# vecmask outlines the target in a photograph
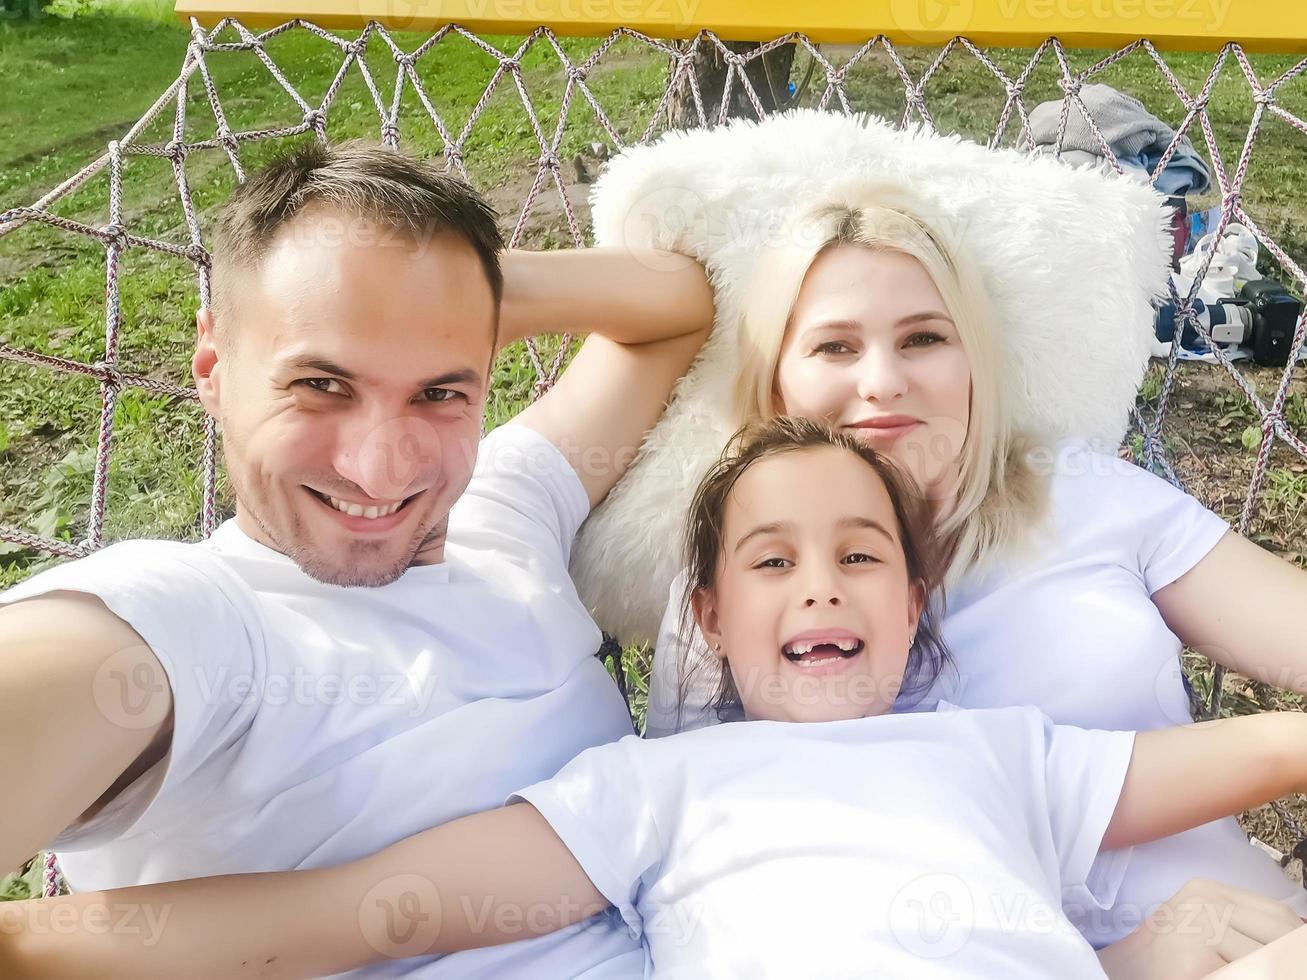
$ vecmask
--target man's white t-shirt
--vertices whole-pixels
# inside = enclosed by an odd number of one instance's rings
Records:
[[[1195,566],[1230,528],[1192,497],[1133,464],[1072,441],[1057,448],[1048,529],[1022,558],[995,564],[949,591],[943,633],[957,668],[944,674],[923,702],[926,708],[939,699],[970,708],[1031,705],[1059,724],[1110,730],[1151,730],[1192,721],[1179,661],[1181,641],[1170,631],[1150,596]],[[1070,910],[1074,921],[1097,947],[1110,943],[1132,931],[1149,911],[1194,877],[1207,877],[1266,894],[1307,913],[1307,892],[1290,880],[1270,857],[1251,845],[1233,817],[1136,848],[1115,902],[1107,909]],[[711,657],[696,629],[684,639],[678,622],[684,575],[673,583],[654,661],[646,735],[662,735],[677,730],[677,661],[684,651],[691,661]],[[682,730],[716,722],[702,707],[707,699],[703,683],[689,687]]]
[[[573,537],[589,510],[587,494],[567,461],[543,436],[510,423],[482,441],[472,482],[451,512],[444,563],[410,568],[394,583],[374,589],[323,585],[227,521],[203,544],[127,541],[35,577],[0,595],[4,604],[62,589],[94,594],[141,635],[164,666],[176,709],[170,755],[88,823],[70,828],[53,845],[74,891],[220,874],[322,867],[356,859],[438,824],[499,805],[515,788],[552,775],[583,749],[620,738],[633,730],[623,699],[595,654],[602,638],[575,591],[566,569]],[[537,939],[447,956],[439,961],[440,977],[641,976],[644,954],[615,921],[596,922]],[[95,683],[105,713],[131,725],[133,704],[108,674]],[[370,976],[436,976],[433,957],[384,962],[365,971]]]
[[[1103,976],[1095,952],[1063,914],[1063,904],[1108,903],[1130,852],[1098,853],[1129,767],[1134,735],[1055,726],[1034,708],[942,709],[827,723],[736,722],[650,741],[631,737],[586,751],[554,778],[514,794],[539,809],[602,893],[649,950],[651,975],[661,978],[956,978],[1066,980]]]

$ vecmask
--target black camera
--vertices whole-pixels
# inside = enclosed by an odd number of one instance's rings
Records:
[[[1248,349],[1257,365],[1284,366],[1295,352],[1291,350],[1294,334],[1304,306],[1281,284],[1269,278],[1247,282],[1236,297],[1209,306],[1196,298],[1193,303],[1194,312],[1215,344],[1236,343]],[[1174,342],[1177,315],[1174,303],[1166,303],[1158,311],[1155,323],[1155,334],[1160,341]],[[1201,339],[1192,325],[1186,324],[1181,334],[1181,345],[1189,350],[1199,346]]]

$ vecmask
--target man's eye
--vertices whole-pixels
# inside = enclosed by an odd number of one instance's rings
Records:
[[[316,391],[335,394],[344,393],[343,387],[338,380],[330,378],[309,378],[305,379],[301,379],[296,383],[304,385]]]
[[[428,401],[437,403],[446,402],[460,396],[460,393],[450,389],[442,388],[428,388],[423,390],[423,398]]]

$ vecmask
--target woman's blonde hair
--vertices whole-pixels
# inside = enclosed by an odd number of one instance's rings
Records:
[[[1046,513],[1049,483],[1029,466],[1027,456],[1038,434],[1015,430],[1007,419],[999,376],[1000,350],[988,293],[971,263],[958,260],[964,249],[947,244],[941,229],[932,229],[907,209],[877,204],[865,206],[827,206],[800,216],[788,226],[780,245],[765,247],[759,258],[746,301],[740,332],[740,372],[735,398],[736,425],[778,414],[777,367],[802,283],[816,258],[831,247],[850,246],[904,254],[916,259],[931,277],[954,323],[970,363],[971,383],[969,424],[960,454],[959,475],[951,490],[952,505],[937,515],[937,529],[949,557],[945,584],[954,584],[962,574],[998,553],[1015,549]]]

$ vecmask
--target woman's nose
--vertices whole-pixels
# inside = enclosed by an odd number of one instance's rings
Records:
[[[857,364],[858,377],[857,388],[859,396],[862,400],[883,402],[888,401],[907,393],[907,378],[897,352],[870,348]]]

